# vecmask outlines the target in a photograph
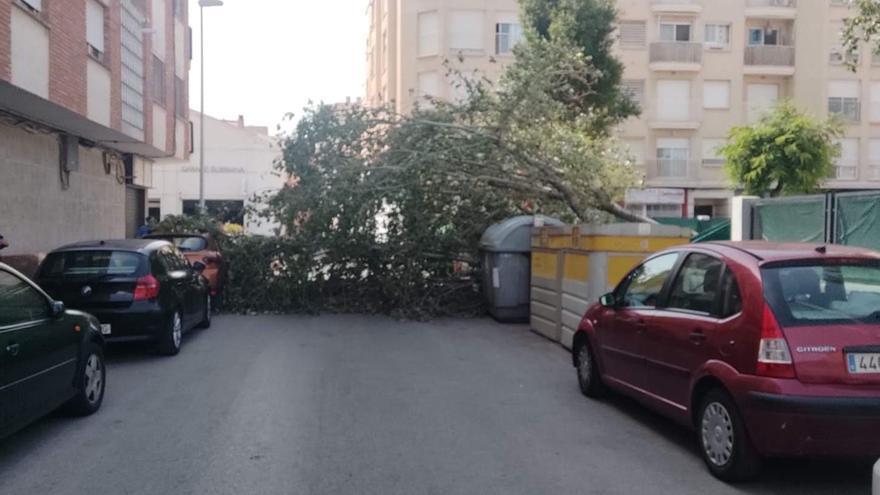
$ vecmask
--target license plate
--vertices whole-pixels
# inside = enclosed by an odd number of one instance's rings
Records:
[[[880,353],[849,353],[847,356],[848,369],[851,374],[880,374]]]
[[[109,324],[101,324],[100,326],[102,335],[111,335],[111,325]]]

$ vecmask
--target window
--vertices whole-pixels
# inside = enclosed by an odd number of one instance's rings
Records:
[[[438,55],[440,52],[440,35],[439,16],[437,12],[423,12],[418,15],[418,57]]]
[[[0,327],[8,326],[42,319],[48,317],[49,306],[46,298],[23,280],[5,271],[0,270],[0,305],[3,309],[0,313]]]
[[[815,264],[807,266],[789,266],[763,269],[764,295],[782,327],[804,326],[852,325],[858,323],[877,324],[880,305],[880,267],[873,263],[859,264],[850,262],[842,264],[829,265]]]
[[[420,103],[427,103],[423,100],[430,98],[436,98],[440,96],[441,89],[440,84],[440,78],[437,72],[423,72],[418,74],[418,92],[417,92]]]
[[[869,145],[869,160],[870,178],[876,180],[880,180],[880,139],[871,139]]]
[[[112,276],[128,277],[137,275],[140,270],[142,257],[139,253],[120,251],[101,250],[99,251],[74,251],[53,253],[48,256],[41,271],[41,278],[58,278],[88,280]]]
[[[779,86],[774,84],[748,84],[747,89],[748,122],[752,123],[757,122],[763,115],[768,110],[774,107],[779,97]]]
[[[97,58],[101,58],[105,50],[104,40],[105,24],[105,7],[96,0],[87,0],[86,5],[87,44],[90,50],[90,54]]]
[[[703,107],[706,109],[726,109],[730,108],[730,81],[705,81],[703,85]]]
[[[690,23],[665,22],[661,20],[660,27],[660,40],[670,42],[691,42],[691,33],[692,27]]]
[[[152,90],[153,100],[164,107],[166,101],[165,66],[164,62],[157,57],[153,55],[153,72],[152,83],[153,81]]]
[[[661,292],[665,283],[676,263],[678,258],[678,254],[670,253],[647,261],[631,273],[628,284],[620,301],[624,307],[644,307],[651,308],[656,307]]]
[[[174,16],[182,20],[185,16],[186,8],[186,4],[187,0],[173,0],[173,10]]]
[[[719,309],[719,316],[722,318],[728,318],[742,312],[742,296],[736,279],[732,271],[728,267],[725,271],[720,284],[721,306]]]
[[[143,136],[145,124],[144,113],[144,70],[145,62],[143,58],[143,27],[140,20],[142,14],[136,10],[137,3],[121,2],[121,49],[122,73],[121,77],[122,95],[122,114],[123,130],[130,134]]]
[[[42,11],[42,0],[21,0],[22,3],[26,6],[33,10],[33,11],[40,12]]]
[[[659,177],[686,177],[688,172],[689,148],[689,143],[687,139],[675,138],[662,138],[657,140],[657,144],[656,155],[658,168],[657,172]]]
[[[749,33],[748,44],[751,46],[759,46],[763,45],[768,46],[774,46],[779,44],[779,33],[778,29],[770,28],[750,28]]]
[[[165,32],[166,26],[164,21],[166,18],[166,0],[151,0],[152,7],[151,16],[154,21],[150,23],[150,27],[154,30],[151,34],[153,53],[157,55],[163,60],[165,60],[166,48],[166,36]]]
[[[720,286],[720,278],[725,265],[719,260],[707,255],[695,253],[690,255],[683,264],[671,288],[667,306],[670,308],[707,314],[715,314],[715,307]]]
[[[183,79],[175,76],[175,107],[176,115],[181,118],[186,118],[187,112],[187,90]]]
[[[619,34],[620,44],[622,48],[643,48],[646,44],[646,23],[643,21],[622,21],[619,26]]]
[[[459,10],[451,12],[449,32],[450,36],[450,46],[453,50],[472,51],[476,52],[484,50],[484,37],[483,33],[484,25],[484,13],[481,11]]]
[[[841,152],[835,167],[835,178],[841,180],[855,180],[858,176],[859,152],[859,140],[855,138],[845,138],[838,141]]]
[[[702,163],[705,165],[723,165],[725,161],[721,155],[719,149],[726,145],[726,139],[703,139],[702,144]]]
[[[635,103],[641,108],[642,108],[644,104],[645,80],[624,80],[622,83],[624,93]]]
[[[690,117],[690,81],[686,80],[659,80],[657,84],[656,105],[657,103],[657,119],[664,121],[687,121]]]
[[[522,29],[520,25],[516,23],[498,23],[496,26],[496,54],[510,54],[514,46],[515,46],[522,40],[523,36]]]
[[[828,108],[829,114],[838,115],[850,122],[860,122],[859,81],[831,81],[829,85]]]
[[[645,160],[644,139],[625,139],[623,142],[623,151],[635,165],[643,165]]]
[[[682,218],[682,205],[666,204],[647,204],[645,211],[645,215],[651,218]]]
[[[730,24],[705,24],[705,44],[712,48],[724,48],[729,46],[730,40]]]
[[[876,123],[880,123],[880,81],[872,81],[871,84],[870,100],[871,104],[870,109],[870,116],[871,122]]]

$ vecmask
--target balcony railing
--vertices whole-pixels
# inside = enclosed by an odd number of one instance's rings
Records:
[[[648,178],[680,179],[687,178],[689,170],[692,162],[685,159],[656,159],[647,161]]]
[[[650,47],[650,62],[672,63],[702,64],[703,45],[701,43],[687,42],[669,42],[664,41],[652,43]]]
[[[766,8],[770,7],[785,8],[797,8],[797,0],[748,0],[747,7],[752,8]]]
[[[759,46],[747,46],[745,52],[745,64],[752,66],[785,66],[787,67],[795,65],[795,48],[792,46],[757,45]]]

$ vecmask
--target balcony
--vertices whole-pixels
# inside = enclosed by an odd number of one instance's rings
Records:
[[[688,181],[689,175],[691,170],[697,171],[699,163],[691,160],[683,159],[654,159],[647,161],[646,165],[647,179],[653,184],[683,184]]]
[[[797,0],[747,0],[746,9],[745,14],[746,18],[761,19],[789,19],[794,20],[797,16]]]
[[[795,72],[795,48],[792,46],[770,45],[755,45],[746,47],[744,57],[744,73],[748,75],[781,76],[792,76]]]
[[[702,0],[651,0],[651,6],[652,12],[656,13],[679,14],[699,14],[702,10]]]
[[[703,50],[703,45],[700,43],[688,42],[674,42],[663,41],[651,43],[649,55],[650,69],[656,71],[688,71],[695,72],[701,69]]]

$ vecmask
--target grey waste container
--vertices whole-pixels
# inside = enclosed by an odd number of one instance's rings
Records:
[[[529,320],[530,312],[530,261],[532,228],[535,223],[535,216],[517,216],[489,227],[481,238],[480,245],[482,260],[482,282],[489,312],[496,319],[503,322],[525,322]],[[544,225],[560,226],[565,224],[556,219],[541,216]]]

